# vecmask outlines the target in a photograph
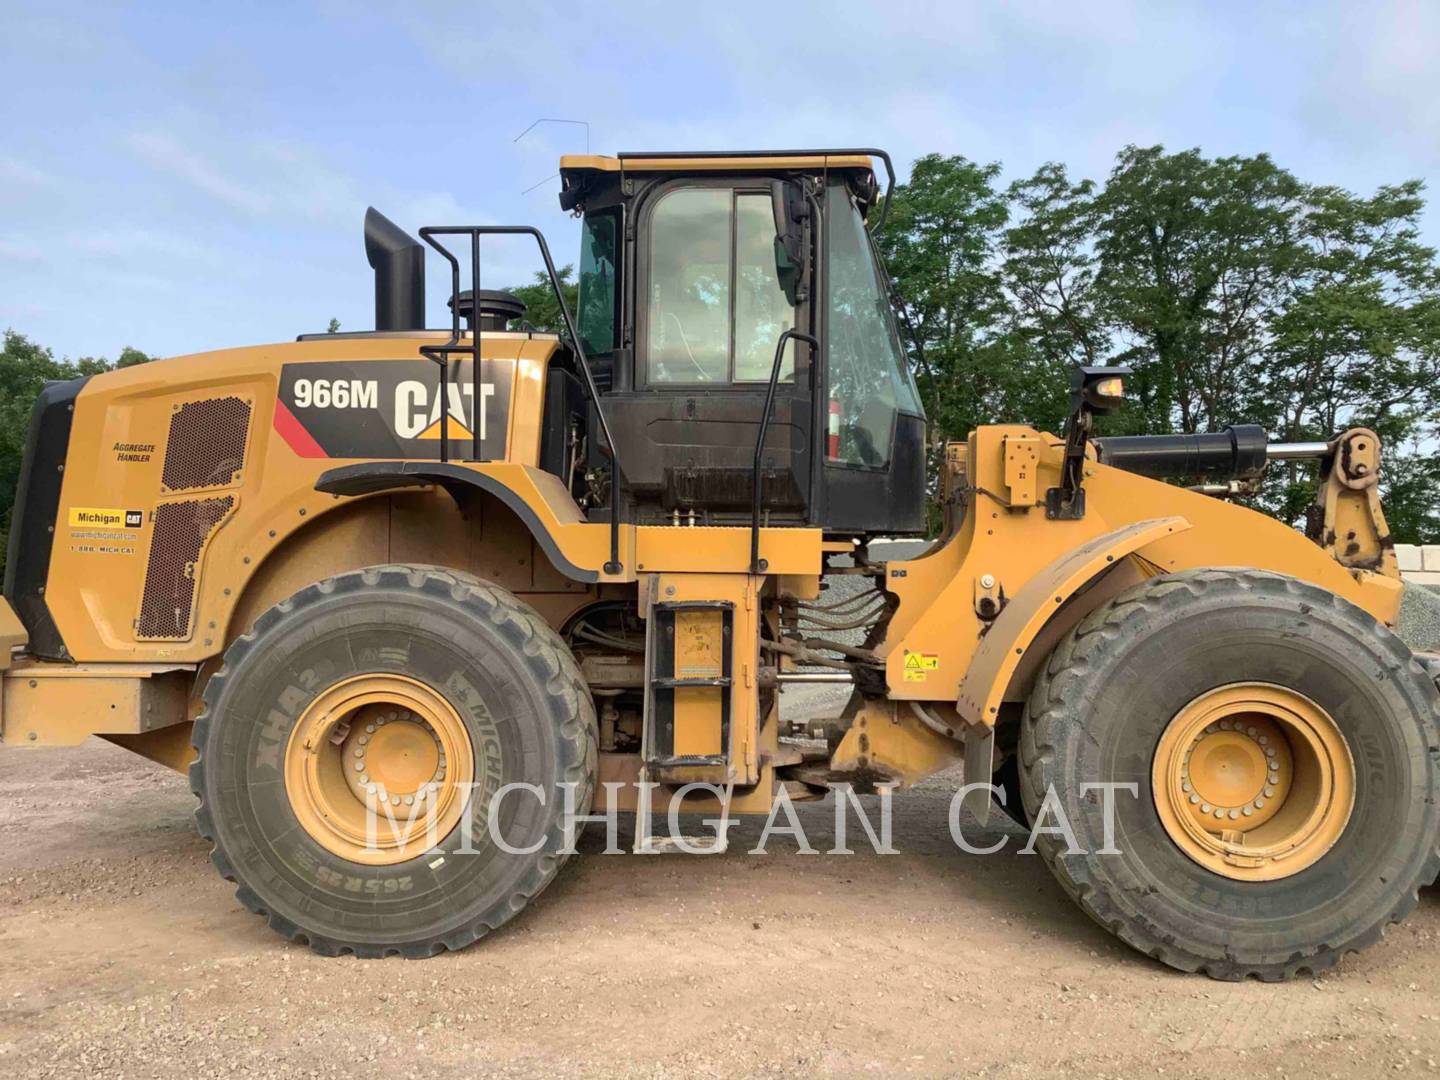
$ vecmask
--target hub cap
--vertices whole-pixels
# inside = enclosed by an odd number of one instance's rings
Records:
[[[375,674],[344,679],[319,695],[305,710],[290,737],[285,758],[286,791],[300,826],[323,848],[349,861],[371,865],[390,865],[417,857],[451,832],[461,819],[475,772],[470,734],[447,699],[422,683],[404,676]]]
[[[1342,734],[1328,714],[1308,698],[1282,687],[1260,683],[1236,683],[1202,694],[1178,713],[1163,732],[1154,759],[1152,778],[1157,812],[1170,838],[1195,862],[1228,878],[1253,881],[1281,879],[1307,868],[1327,852],[1343,832],[1353,808],[1355,785],[1354,764]]]

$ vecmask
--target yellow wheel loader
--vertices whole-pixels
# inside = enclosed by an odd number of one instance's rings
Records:
[[[0,732],[7,747],[73,745],[94,734],[188,774],[216,867],[277,931],[327,954],[424,956],[465,946],[507,921],[552,880],[572,848],[578,816],[634,811],[636,852],[695,845],[651,828],[651,813],[678,797],[686,815],[769,815],[784,801],[903,787],[960,765],[967,807],[983,820],[994,801],[1034,827],[1041,853],[1077,904],[1127,943],[1177,969],[1274,980],[1329,967],[1409,912],[1440,866],[1440,702],[1434,658],[1415,655],[1391,632],[1403,590],[1377,494],[1381,447],[1365,429],[1313,444],[1272,445],[1257,427],[1178,437],[1095,438],[1092,420],[1121,402],[1124,370],[1077,369],[1068,424],[1059,436],[1016,424],[982,428],[932,454],[872,234],[895,178],[883,151],[842,149],[563,158],[560,203],[583,219],[577,311],[566,307],[543,236],[531,228],[441,225],[412,236],[371,210],[364,241],[375,279],[376,329],[179,357],[47,387],[35,405],[5,571]],[[514,296],[481,289],[481,242],[498,232],[533,237],[560,306],[563,333],[534,331]],[[1307,536],[1234,502],[1274,459],[1312,459],[1322,479]],[[851,688],[844,715],[795,730],[779,716],[785,688],[819,681]],[[871,539],[925,535],[929,499],[944,505],[943,529],[919,558],[872,559]],[[425,328],[426,253],[446,271],[451,326]]]

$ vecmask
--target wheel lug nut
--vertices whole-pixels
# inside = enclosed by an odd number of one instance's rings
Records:
[[[1244,816],[1248,817],[1253,815],[1254,811],[1253,807],[1248,806],[1244,808],[1242,812]]]
[[[1201,812],[1204,814],[1208,814],[1212,811],[1213,807],[1208,803],[1202,803],[1201,808]]]
[[[1192,805],[1200,803],[1200,798],[1198,795],[1192,794],[1189,799],[1189,801]]]

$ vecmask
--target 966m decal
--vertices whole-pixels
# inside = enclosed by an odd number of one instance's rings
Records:
[[[472,381],[470,360],[451,360],[445,395],[441,391],[439,367],[426,359],[409,360],[331,361],[284,365],[275,416],[275,429],[297,453],[304,457],[432,459],[438,457],[443,418],[450,456],[469,458],[478,435],[481,460],[504,458],[515,360],[483,360],[479,378]]]

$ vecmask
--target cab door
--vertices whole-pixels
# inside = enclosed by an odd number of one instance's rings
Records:
[[[765,177],[691,178],[659,184],[635,205],[633,352],[632,379],[606,396],[605,404],[627,473],[625,491],[636,521],[674,521],[676,514],[714,525],[749,522],[755,442],[777,343],[784,329],[809,327],[808,303],[790,301],[780,285],[770,179]],[[813,359],[806,345],[788,342],[764,453],[762,503],[768,522],[799,525],[809,520],[813,454]]]

